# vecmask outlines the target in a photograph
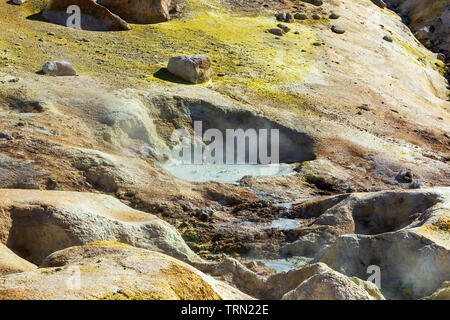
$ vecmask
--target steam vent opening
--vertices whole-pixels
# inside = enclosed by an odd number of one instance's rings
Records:
[[[315,159],[313,139],[306,134],[287,127],[246,110],[224,110],[213,106],[207,103],[201,103],[187,108],[189,117],[183,132],[175,143],[170,160],[163,164],[163,168],[179,178],[196,182],[215,181],[225,183],[235,183],[246,176],[280,176],[290,174],[293,168],[291,164]],[[181,144],[182,140],[188,138],[189,145]],[[184,133],[186,137],[181,137]]]

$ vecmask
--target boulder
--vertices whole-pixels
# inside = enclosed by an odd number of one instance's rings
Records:
[[[81,29],[92,31],[113,31],[130,30],[130,26],[118,16],[112,13],[106,8],[96,3],[96,0],[51,0],[43,11],[42,16],[49,21],[60,25],[67,26],[68,19],[74,14],[72,13],[67,13],[68,7],[74,5],[79,6],[81,13]]]
[[[69,62],[65,61],[50,61],[45,63],[42,69],[43,73],[48,75],[55,76],[75,76],[76,72],[74,68]]]
[[[0,276],[15,273],[23,272],[32,270],[36,268],[36,266],[18,256],[12,251],[4,245],[0,243]]]
[[[201,261],[198,257],[192,252],[175,229],[167,223],[150,214],[131,209],[113,197],[99,194],[55,191],[17,190],[0,190],[1,197],[0,202],[0,241],[13,250],[23,258],[36,264],[41,263],[44,258],[51,253],[75,245],[81,245],[95,241],[117,241],[155,251],[163,252],[178,258],[189,261]]]
[[[42,268],[35,270],[0,278],[0,300],[12,299],[17,300],[93,300],[223,300],[252,299],[249,296],[226,284],[206,275],[187,264],[166,255],[156,252],[128,246],[119,243],[102,242],[91,243],[81,247],[73,247],[54,253],[45,260]]]
[[[388,191],[372,193],[356,193],[347,195],[316,199],[293,207],[290,217],[308,218],[310,222],[306,226],[290,231],[290,237],[298,240],[283,247],[281,252],[290,255],[308,256],[325,263],[335,270],[349,276],[356,276],[363,279],[368,277],[368,267],[376,264],[381,270],[381,285],[384,295],[395,298],[415,299],[430,295],[437,290],[443,281],[449,280],[450,260],[450,188],[433,188],[427,189],[400,191]]]
[[[207,81],[213,76],[213,72],[211,68],[211,59],[206,55],[187,55],[185,56],[180,56],[172,57],[169,62],[167,67],[169,71],[174,75],[179,77],[182,79],[195,84],[202,83]]]
[[[171,0],[99,0],[98,3],[107,8],[113,13],[130,23],[141,24],[149,24],[167,21],[170,19],[169,9],[170,11]]]
[[[295,19],[300,20],[304,20],[308,19],[308,16],[306,14],[302,13],[295,13],[294,16]]]

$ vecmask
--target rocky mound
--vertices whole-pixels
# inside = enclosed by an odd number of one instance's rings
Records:
[[[69,19],[73,14],[75,12],[68,13],[68,8],[72,5],[78,6],[80,9],[80,26],[75,26],[84,30],[97,31],[112,31],[129,30],[130,26],[118,16],[112,13],[106,8],[98,4],[93,0],[51,0],[43,11],[42,16],[49,21],[58,24],[68,27]]]
[[[82,247],[73,247],[54,253],[45,260],[42,268],[31,271],[0,278],[0,299],[29,300],[43,299],[52,300],[78,299],[89,300],[93,299],[98,300],[189,300],[250,299],[252,298],[229,286],[206,275],[186,264],[161,253],[136,248],[116,243],[92,243]]]
[[[0,189],[0,241],[19,256],[39,265],[52,252],[93,241],[116,241],[174,256],[239,287],[243,291],[258,298],[312,298],[367,299],[379,297],[378,293],[355,278],[368,279],[368,266],[381,267],[381,291],[389,298],[415,298],[445,296],[446,288],[442,283],[449,280],[448,189],[435,187],[449,185],[450,108],[444,61],[420,43],[402,19],[380,1],[293,1],[186,0],[184,16],[158,24],[133,26],[128,32],[87,32],[41,22],[37,17],[46,3],[32,0],[18,6],[0,3]],[[280,161],[289,170],[278,176],[247,176],[238,181],[194,182],[192,176],[216,177],[209,170],[185,173],[189,170],[180,166],[178,178],[169,171],[172,132],[179,127],[193,133],[193,122],[202,120],[206,129],[215,128],[224,133],[228,127],[280,129]],[[278,259],[280,246],[285,254],[300,257],[298,261],[318,263],[266,278],[228,258],[223,264],[201,262],[196,254],[218,260],[230,255],[244,259]],[[205,84],[187,85],[166,70],[170,58],[190,54],[207,54],[217,76]],[[430,43],[442,38],[438,20],[446,17],[441,11],[421,6],[418,1],[404,1],[429,24]],[[43,269],[12,277],[21,285],[19,297],[43,297],[42,288],[25,295],[27,276],[35,289],[46,276]],[[39,72],[47,61],[68,61],[79,76],[51,77]],[[93,2],[93,25],[105,28],[123,24],[107,9]],[[50,260],[52,273],[69,261],[77,265],[76,259],[55,254]],[[115,251],[113,262],[105,262],[103,272],[115,272],[123,257]],[[281,229],[275,225],[285,218],[293,218],[295,229]],[[92,288],[76,297],[104,297]],[[89,252],[89,267],[101,250],[76,249]],[[127,2],[109,1],[120,9]],[[164,291],[162,297],[174,296],[173,290]],[[187,298],[196,296],[197,292],[188,291]],[[211,290],[205,296],[218,298]],[[325,194],[331,197],[308,200]],[[7,295],[14,297],[10,284]],[[335,272],[319,263],[326,262]]]
[[[187,246],[176,230],[167,223],[152,215],[131,209],[113,197],[96,194],[69,192],[51,191],[16,190],[1,190],[2,197],[0,201],[0,237],[1,241],[24,258],[39,265],[46,256],[56,251],[75,245],[81,245],[95,241],[117,241],[147,249],[163,252],[185,260],[200,260]]]
[[[432,294],[449,276],[450,265],[449,204],[449,188],[427,189],[429,190],[396,192],[391,191],[363,194],[351,194],[309,201],[294,207],[293,214],[308,221],[305,226],[291,232],[291,236],[299,239],[283,248],[284,253],[312,257],[347,275],[364,278],[370,265],[380,266],[382,278],[381,285],[386,296],[417,299]]]

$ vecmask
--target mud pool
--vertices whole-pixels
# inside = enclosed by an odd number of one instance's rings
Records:
[[[198,165],[192,164],[183,164],[171,162],[170,161],[160,165],[166,170],[176,177],[185,180],[195,182],[204,182],[211,181],[225,183],[236,183],[245,176],[281,176],[290,174],[293,172],[291,166],[287,164],[252,165],[229,165],[225,164],[221,165],[209,164],[202,164]]]

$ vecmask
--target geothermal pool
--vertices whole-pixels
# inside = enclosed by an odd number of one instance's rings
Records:
[[[293,219],[282,218],[278,218],[278,219],[272,221],[271,228],[275,228],[284,231],[291,230],[301,226],[301,222],[299,220]]]
[[[212,181],[224,183],[236,183],[245,176],[267,176],[271,177],[287,175],[292,173],[292,167],[287,164],[252,165],[230,165],[224,164],[220,165],[212,164],[202,164],[198,165],[192,164],[182,164],[169,161],[161,165],[163,168],[178,178],[194,182],[203,182]]]
[[[312,258],[300,257],[293,257],[291,258],[282,259],[268,260],[263,259],[261,260],[256,260],[254,261],[259,261],[264,263],[267,267],[274,269],[277,273],[290,271],[291,270],[303,267],[304,266],[311,262]]]

